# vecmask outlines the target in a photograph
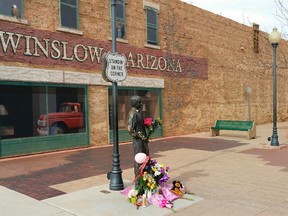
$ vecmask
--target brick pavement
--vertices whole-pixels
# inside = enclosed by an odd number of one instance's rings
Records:
[[[107,146],[109,147],[81,149],[73,151],[61,152],[22,157],[6,160],[0,160],[0,185],[1,185],[39,200],[41,200],[64,194],[63,192],[50,187],[50,186],[76,180],[104,174],[112,170],[112,146]],[[207,139],[188,137],[183,137],[179,138],[173,138],[157,140],[150,142],[150,152],[152,152],[152,158],[157,157],[160,152],[183,148],[190,149],[195,149],[209,151],[216,151],[241,145],[243,145],[243,143],[234,142],[216,139]],[[133,164],[133,152],[132,143],[128,144],[120,145],[119,149],[121,170],[132,168]]]

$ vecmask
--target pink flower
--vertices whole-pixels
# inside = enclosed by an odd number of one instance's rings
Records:
[[[172,206],[172,205],[168,200],[164,199],[163,199],[161,200],[160,201],[159,206],[163,208],[168,207],[166,208],[171,208]]]
[[[145,118],[144,120],[144,124],[148,127],[150,127],[152,123],[153,119],[151,118]]]

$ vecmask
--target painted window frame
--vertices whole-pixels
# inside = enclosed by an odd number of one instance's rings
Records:
[[[63,2],[64,1],[66,0],[60,0],[59,2],[59,6],[60,22],[60,26],[64,28],[79,30],[79,1],[77,0],[75,0],[76,2],[75,1],[76,5]],[[64,16],[64,14],[62,14],[62,5],[64,6],[68,6],[72,8],[75,8],[76,9],[75,13],[76,19],[76,23],[74,23],[72,24],[76,26],[75,27],[67,26],[63,25],[63,20],[62,16]]]
[[[145,7],[146,11],[146,40],[147,44],[158,46],[159,45],[158,28],[158,13],[159,13],[158,9],[151,7],[147,6]],[[149,34],[148,29],[150,28],[154,30],[155,30],[156,38],[153,40],[149,39]],[[155,23],[148,22],[149,11],[155,13]]]

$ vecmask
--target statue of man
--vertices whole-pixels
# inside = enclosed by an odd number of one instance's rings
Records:
[[[129,134],[133,137],[134,157],[137,153],[144,153],[148,156],[149,154],[148,141],[145,128],[143,115],[142,114],[142,104],[140,96],[135,95],[131,97],[131,105],[132,107],[128,114],[128,130]],[[140,172],[139,167],[142,165],[134,161],[134,171],[135,177],[138,176]],[[140,182],[136,181],[135,185],[136,189],[139,185],[139,183]]]

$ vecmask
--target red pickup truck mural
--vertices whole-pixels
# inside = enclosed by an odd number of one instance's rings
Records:
[[[76,131],[80,129],[84,128],[84,117],[82,112],[81,105],[80,103],[64,102],[66,103],[62,103],[59,109],[59,112],[54,112],[47,115],[45,114],[41,115],[37,123],[37,132],[41,135],[47,135],[48,133],[48,128],[49,128],[49,132],[49,134],[53,135],[60,134],[64,134],[70,132]],[[48,121],[49,123],[49,127],[46,127],[48,126]]]

